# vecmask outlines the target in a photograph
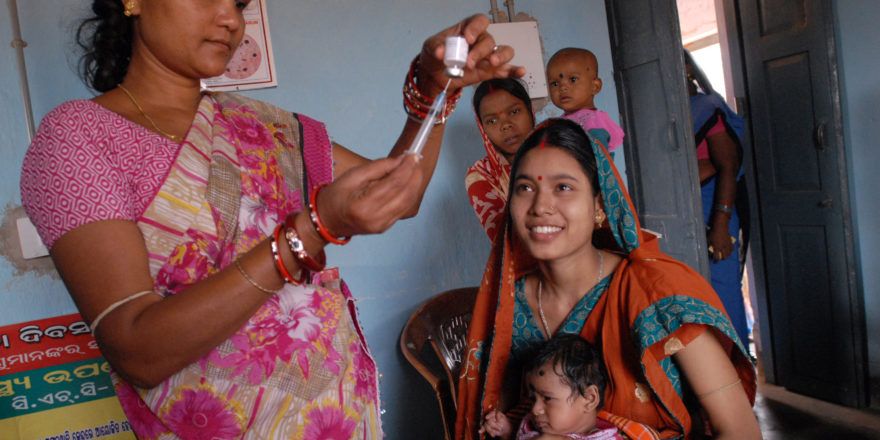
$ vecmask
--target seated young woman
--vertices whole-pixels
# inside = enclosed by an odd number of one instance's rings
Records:
[[[756,388],[756,372],[717,295],[697,272],[660,252],[656,236],[642,231],[634,207],[606,150],[574,122],[553,118],[539,125],[523,144],[513,160],[507,216],[493,248],[475,306],[459,383],[456,438],[479,438],[485,416],[498,408],[516,424],[531,402],[507,382],[521,376],[520,370],[531,348],[558,333],[577,333],[601,349],[609,377],[605,398],[605,410],[656,429],[663,438],[699,438],[707,432],[716,439],[750,439],[762,436],[752,409]]]

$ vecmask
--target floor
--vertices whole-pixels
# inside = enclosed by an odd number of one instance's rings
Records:
[[[880,440],[880,410],[873,409],[859,410],[836,405],[789,392],[780,387],[760,382],[754,409],[765,440],[786,440],[790,439],[805,440],[839,440]]]

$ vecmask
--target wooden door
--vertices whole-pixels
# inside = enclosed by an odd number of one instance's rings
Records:
[[[849,406],[866,405],[865,330],[862,300],[857,287],[849,197],[836,64],[832,6],[828,0],[743,0],[727,2],[729,11],[738,5],[739,33],[749,111],[747,115],[753,137],[751,154],[757,214],[760,224],[760,245],[752,249],[763,254],[763,286],[758,286],[766,305],[772,351],[775,382],[793,391]]]
[[[660,245],[664,252],[696,269],[705,277],[709,275],[706,241],[688,96],[685,84],[682,50],[676,4],[674,0],[606,0],[616,84],[623,128],[627,133],[624,144],[630,193],[644,227],[663,234]]]

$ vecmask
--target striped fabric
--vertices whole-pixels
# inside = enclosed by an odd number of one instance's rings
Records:
[[[310,188],[332,180],[332,149],[325,127],[317,121],[233,94],[205,94],[184,142],[176,145],[86,100],[63,105],[40,125],[40,135],[27,154],[21,189],[29,215],[48,244],[81,224],[110,219],[135,220],[144,237],[155,290],[169,297],[227,267],[240,255],[265,240],[276,224],[290,213],[302,209]],[[113,375],[117,394],[131,426],[140,439],[258,439],[281,438],[316,439],[381,439],[377,369],[358,324],[352,296],[334,268],[310,275],[311,283],[300,286],[288,285],[267,300],[243,327],[209,353],[152,389],[136,388]]]

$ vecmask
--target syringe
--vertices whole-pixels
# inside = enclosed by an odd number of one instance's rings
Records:
[[[407,151],[408,154],[413,154],[420,155],[423,148],[432,129],[437,118],[444,109],[446,104],[446,92],[451,82],[451,78],[447,83],[443,90],[435,99],[432,105],[422,123],[411,146]]]

